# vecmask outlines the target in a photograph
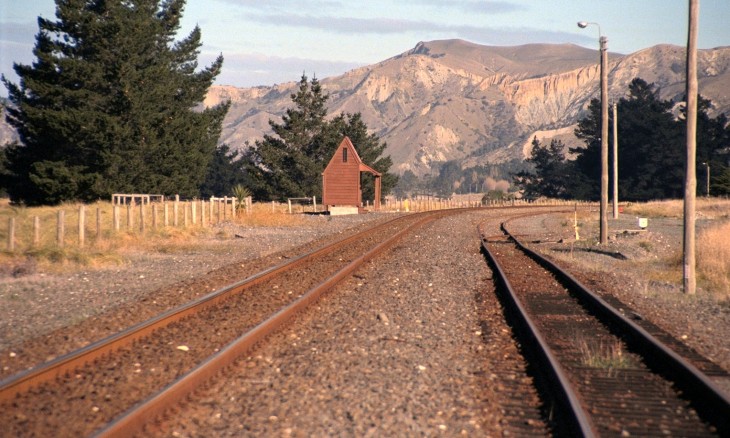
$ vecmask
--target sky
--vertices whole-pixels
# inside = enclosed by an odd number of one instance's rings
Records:
[[[248,87],[298,81],[303,74],[320,79],[341,74],[356,67],[377,63],[411,49],[420,41],[460,39],[483,45],[508,46],[532,43],[570,43],[597,50],[599,34],[607,37],[609,51],[627,54],[663,43],[687,46],[688,0],[356,0],[187,0],[180,31],[181,36],[187,35],[197,25],[201,28],[203,45],[198,59],[201,66],[207,66],[221,53],[225,59],[223,69],[215,84]],[[0,0],[0,72],[13,82],[19,81],[12,68],[14,62],[28,64],[34,61],[32,51],[38,30],[37,17],[55,19],[55,0]],[[730,45],[730,0],[700,0],[699,49]],[[597,23],[584,29],[577,27],[578,20]],[[7,96],[7,90],[0,84],[0,96]]]

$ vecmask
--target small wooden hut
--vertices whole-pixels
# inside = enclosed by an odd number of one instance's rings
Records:
[[[322,202],[330,212],[333,207],[355,207],[359,210],[362,206],[361,172],[371,173],[375,178],[375,197],[373,205],[375,210],[379,210],[381,193],[381,174],[362,162],[349,137],[344,137],[322,174],[323,180],[323,193]]]

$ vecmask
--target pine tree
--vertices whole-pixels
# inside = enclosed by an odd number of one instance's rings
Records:
[[[329,96],[324,93],[316,77],[310,82],[303,73],[297,93],[290,94],[295,106],[286,110],[281,123],[269,120],[274,135],[265,135],[263,140],[258,142],[248,150],[245,156],[249,181],[254,197],[262,200],[277,199],[282,200],[288,197],[303,197],[321,194],[321,179],[320,175],[325,154],[321,139],[326,123],[326,102]]]
[[[394,194],[400,198],[410,197],[417,190],[419,186],[419,179],[412,170],[406,170],[398,179],[397,183],[394,188]]]
[[[730,145],[730,126],[726,115],[720,114],[714,118],[710,118],[708,113],[712,107],[712,102],[699,96],[698,101],[697,128],[697,150],[696,171],[698,176],[705,174],[707,164],[711,169],[710,194],[715,195],[729,195],[730,191],[726,188],[728,183],[723,184],[722,175],[730,172],[727,145]],[[686,131],[685,109],[683,106],[681,114],[680,124],[683,137]],[[698,195],[705,195],[707,189],[706,184],[697,184]]]
[[[583,140],[587,146],[583,148],[570,148],[570,152],[577,156],[572,165],[575,174],[583,176],[579,181],[573,181],[570,190],[577,199],[593,200],[596,201],[600,198],[600,179],[601,175],[600,156],[601,108],[599,100],[594,98],[590,101],[588,109],[588,114],[585,118],[578,120],[578,126],[575,131],[576,137]],[[575,196],[576,192],[582,193],[583,197]]]
[[[432,183],[432,188],[437,195],[443,198],[450,198],[457,188],[463,174],[461,167],[456,160],[451,160],[443,163],[439,169],[439,173]]]
[[[284,199],[288,197],[299,197],[322,196],[322,172],[344,136],[349,136],[363,161],[382,174],[381,183],[382,194],[387,194],[397,180],[397,176],[387,173],[393,163],[389,156],[382,156],[386,146],[374,135],[369,135],[360,114],[340,114],[328,122],[326,104],[329,97],[315,77],[310,82],[306,75],[302,75],[297,92],[290,95],[295,107],[287,109],[281,123],[269,122],[273,132],[245,152],[244,159],[246,163],[247,183],[256,199],[263,200]],[[367,175],[363,175],[363,199],[372,199],[374,189]]]
[[[14,68],[21,80],[18,86],[2,78],[14,106],[8,110],[7,121],[18,130],[21,141],[6,150],[7,170],[2,179],[13,201],[31,204],[51,204],[75,199],[90,200],[107,197],[113,192],[131,192],[197,195],[216,146],[228,104],[195,112],[221,68],[222,56],[207,68],[197,71],[197,58],[201,35],[197,27],[184,39],[175,41],[185,0],[131,0],[123,2],[109,2],[102,0],[56,0],[56,21],[40,18],[34,53],[37,59],[32,65],[15,64]]]
[[[220,197],[233,195],[233,187],[244,184],[245,177],[244,166],[244,162],[240,159],[239,152],[235,150],[231,151],[227,144],[223,144],[216,149],[214,156],[209,165],[205,180],[201,186],[200,193],[203,198],[214,196]]]
[[[649,84],[638,77],[629,84],[629,96],[618,101],[618,109],[619,121],[618,125],[619,199],[634,201],[640,201],[681,197],[683,192],[683,147],[681,129],[672,112],[673,102],[659,98],[659,91],[653,84]],[[600,109],[597,100],[593,100],[589,108],[589,116],[579,121],[576,136],[584,140],[588,146],[584,149],[571,149],[578,155],[574,164],[577,172],[590,182],[590,199],[597,199],[600,170]]]
[[[521,188],[526,198],[543,197],[561,199],[568,198],[571,194],[568,187],[573,179],[567,177],[568,167],[564,155],[564,144],[558,140],[551,140],[550,144],[543,146],[535,136],[532,142],[532,147],[531,157],[525,160],[534,166],[534,173],[525,171],[518,172],[514,177],[515,185]]]

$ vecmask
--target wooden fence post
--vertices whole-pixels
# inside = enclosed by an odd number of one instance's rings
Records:
[[[197,221],[196,208],[196,203],[194,199],[192,202],[191,200],[191,208],[192,224],[195,225],[196,225]]]
[[[79,247],[83,247],[85,243],[85,206],[81,205],[79,208],[78,221],[78,239]]]
[[[151,203],[152,211],[152,225],[155,230],[158,228],[158,216],[157,212],[156,205],[155,203]]]
[[[164,227],[167,227],[169,224],[169,212],[168,205],[167,201],[164,201],[163,206],[163,221]]]
[[[183,206],[183,225],[186,229],[188,225],[188,213],[187,202],[184,202],[182,206]]]
[[[8,229],[8,238],[7,245],[8,251],[13,252],[15,249],[15,220],[14,216],[9,218]]]
[[[127,227],[128,231],[131,231],[133,227],[133,222],[132,207],[134,203],[134,201],[133,201],[126,205],[127,207]]]
[[[201,227],[205,228],[206,227],[205,216],[205,212],[206,210],[205,206],[205,202],[202,198],[201,200]]]
[[[177,227],[178,225],[178,219],[179,199],[179,195],[175,195],[175,199],[173,205],[173,226]]]
[[[65,213],[63,210],[59,210],[57,214],[57,245],[62,248],[64,245],[64,238],[65,228],[64,230]]]
[[[236,216],[236,198],[231,198],[232,202],[232,219],[235,220]]]
[[[145,225],[144,206],[145,204],[144,199],[140,203],[139,213],[140,215],[140,232],[143,233],[145,232],[146,224]]]
[[[119,205],[114,205],[113,208],[113,221],[114,231],[117,232],[120,230],[120,216]]]

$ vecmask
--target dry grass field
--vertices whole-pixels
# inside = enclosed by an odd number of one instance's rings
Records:
[[[703,220],[706,224],[696,233],[696,247],[698,284],[708,290],[713,291],[726,299],[730,298],[730,200],[725,199],[703,198],[697,198],[696,215],[698,220]],[[639,216],[650,218],[673,218],[681,220],[683,216],[683,200],[671,200],[628,205],[624,212]],[[650,274],[665,277],[675,276],[674,281],[681,281],[681,273],[682,253],[681,248],[662,262],[656,265],[657,272]]]
[[[224,216],[215,209],[212,216],[207,206],[205,216],[206,227],[201,224],[201,205],[197,204],[195,214],[189,203],[179,203],[177,226],[173,226],[174,220],[173,204],[168,202],[168,226],[164,226],[164,205],[156,204],[157,226],[153,226],[153,207],[147,206],[141,212],[137,206],[127,212],[126,206],[121,207],[119,213],[119,230],[115,230],[111,202],[100,202],[85,206],[84,244],[79,243],[79,211],[82,204],[65,204],[60,206],[28,208],[9,205],[8,200],[0,200],[0,275],[13,273],[7,271],[39,269],[50,272],[65,272],[127,263],[129,253],[141,252],[179,254],[200,249],[213,250],[220,241],[233,238],[227,228],[209,225],[222,220],[244,227],[296,227],[305,225],[301,214],[289,214],[287,204],[254,203],[250,212],[239,210],[233,222],[230,210]],[[697,217],[704,222],[697,234],[697,269],[699,285],[705,289],[730,297],[730,200],[699,198],[697,202]],[[684,205],[680,199],[626,205],[623,214],[654,219],[682,219]],[[681,282],[681,268],[682,256],[680,247],[652,264],[646,275],[653,279],[674,283]],[[57,242],[58,211],[64,211],[64,246],[59,246]],[[15,250],[8,251],[9,218],[15,218]],[[37,242],[34,242],[34,217],[38,217],[41,226]],[[145,228],[140,230],[143,216]],[[295,206],[300,210],[307,207]]]
[[[128,253],[150,252],[165,253],[182,253],[202,248],[209,250],[216,246],[216,242],[230,238],[224,228],[209,226],[220,221],[216,209],[212,221],[206,206],[205,227],[201,222],[200,205],[196,205],[196,219],[194,224],[190,203],[179,203],[177,226],[174,226],[173,203],[168,203],[168,225],[164,226],[164,206],[155,204],[157,212],[157,226],[153,226],[152,206],[147,205],[140,214],[139,206],[132,208],[128,215],[125,205],[119,209],[119,230],[115,229],[113,221],[113,205],[109,202],[99,202],[84,206],[84,243],[79,240],[79,217],[81,204],[69,203],[52,207],[20,207],[9,205],[8,200],[0,200],[0,274],[8,274],[8,270],[34,270],[38,268],[50,272],[73,271],[80,268],[93,268],[126,263]],[[289,214],[287,206],[266,204],[254,204],[251,213],[239,209],[233,224],[249,227],[297,227],[303,224],[301,215]],[[58,246],[58,211],[64,212],[64,231],[63,246]],[[8,235],[10,218],[14,218],[15,226],[14,251],[9,250]],[[36,216],[40,225],[37,239],[33,228]],[[227,210],[225,220],[231,222],[231,212]],[[141,214],[144,215],[145,229],[141,229]]]

